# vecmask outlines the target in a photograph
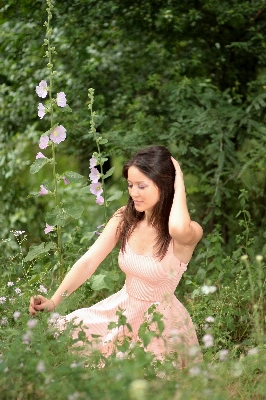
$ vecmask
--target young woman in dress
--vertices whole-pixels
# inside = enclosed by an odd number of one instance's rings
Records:
[[[128,332],[133,342],[138,340],[138,329],[145,320],[149,307],[156,303],[156,310],[163,315],[164,330],[161,338],[153,338],[147,348],[160,358],[167,353],[178,350],[180,365],[185,367],[190,348],[198,345],[196,333],[188,312],[175,296],[174,292],[190,260],[196,245],[202,236],[202,229],[197,222],[191,221],[187,206],[185,188],[182,171],[178,163],[164,146],[151,146],[136,153],[124,166],[123,175],[128,184],[129,197],[127,205],[118,210],[109,221],[100,236],[90,248],[72,267],[52,297],[48,299],[39,295],[31,298],[29,310],[31,316],[42,310],[53,311],[63,299],[65,294],[69,295],[87,280],[120,240],[121,246],[118,261],[120,267],[126,275],[125,284],[121,290],[91,307],[77,310],[64,317],[59,317],[56,325],[61,329],[69,320],[77,323],[81,321],[89,341],[92,340],[92,334],[101,336],[98,347],[106,356],[114,350],[114,342],[125,334],[125,330],[116,328],[108,330],[109,322],[118,320],[117,310],[122,310],[132,328],[132,332]],[[78,329],[72,335],[77,338]]]

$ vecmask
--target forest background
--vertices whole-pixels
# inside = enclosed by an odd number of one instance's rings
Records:
[[[265,205],[266,187],[266,132],[265,119],[266,97],[266,1],[226,1],[206,0],[198,1],[144,0],[132,2],[126,0],[104,1],[80,0],[63,1],[57,0],[53,12],[52,38],[55,48],[56,89],[65,92],[73,113],[63,115],[68,137],[58,150],[58,167],[61,174],[70,169],[88,178],[90,157],[96,149],[90,126],[91,121],[88,109],[88,88],[94,87],[97,130],[108,142],[103,147],[108,160],[104,168],[116,167],[114,174],[105,181],[110,195],[122,190],[124,195],[109,205],[108,216],[126,201],[126,183],[120,179],[122,164],[137,150],[153,144],[166,146],[180,162],[184,174],[191,217],[203,225],[204,235],[178,291],[178,297],[186,302],[201,337],[204,333],[206,309],[217,318],[215,350],[208,349],[216,359],[218,350],[230,347],[235,357],[246,353],[248,348],[264,343],[260,335],[265,326],[255,327],[256,316],[265,321],[265,268],[260,256],[266,256],[266,209]],[[47,236],[44,232],[46,211],[51,207],[51,198],[37,196],[40,185],[46,183],[49,167],[45,167],[37,174],[30,174],[30,165],[35,161],[40,135],[48,129],[44,119],[38,118],[35,86],[48,76],[43,56],[44,22],[47,16],[45,2],[41,0],[9,1],[1,3],[0,62],[0,137],[0,174],[1,274],[4,282],[20,279],[30,282],[31,290],[43,282],[51,291],[58,277],[57,254],[51,261],[51,254],[42,254],[38,260],[27,264],[25,258],[31,246],[47,241]],[[62,231],[64,266],[66,272],[73,263],[91,244],[95,237],[94,232],[103,221],[103,210],[88,191],[79,192],[88,183],[85,177],[82,182],[73,182],[64,189],[66,198],[72,198],[85,209],[81,217],[67,222]],[[66,312],[89,301],[92,303],[117,289],[123,283],[118,271],[108,260],[98,273],[98,279],[91,279],[83,290],[61,310]],[[205,299],[200,288],[207,285],[217,287],[216,297]],[[25,231],[27,238],[19,244],[10,231]],[[254,303],[259,307],[259,314],[254,313]]]

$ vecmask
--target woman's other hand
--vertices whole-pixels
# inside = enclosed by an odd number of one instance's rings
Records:
[[[53,300],[49,299],[46,298],[41,295],[39,295],[31,297],[30,302],[29,311],[30,315],[36,315],[37,312],[46,310],[50,312],[54,310],[55,308],[55,306]]]

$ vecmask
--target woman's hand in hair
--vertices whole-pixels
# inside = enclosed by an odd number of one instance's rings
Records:
[[[171,159],[173,163],[175,170],[175,176],[174,189],[176,192],[177,188],[184,188],[184,183],[183,174],[180,166],[178,162],[172,157],[171,158]]]

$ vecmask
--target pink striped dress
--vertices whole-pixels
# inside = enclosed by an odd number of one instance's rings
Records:
[[[173,253],[173,243],[171,240],[167,253],[160,262],[151,256],[139,255],[133,252],[127,242],[124,254],[120,251],[118,260],[120,268],[126,275],[125,284],[121,290],[91,307],[79,309],[64,317],[60,317],[56,324],[62,330],[65,323],[71,321],[77,324],[81,322],[84,330],[89,341],[95,342],[94,335],[99,335],[96,346],[106,355],[111,354],[115,348],[114,343],[126,335],[130,337],[133,343],[139,341],[138,331],[142,322],[148,322],[151,317],[146,311],[154,304],[155,311],[161,313],[164,329],[160,338],[154,337],[145,349],[154,353],[158,359],[163,359],[166,354],[176,352],[178,356],[178,362],[179,366],[185,366],[188,360],[194,359],[201,360],[201,355],[198,349],[198,342],[194,326],[188,312],[175,296],[174,292],[184,272],[187,268],[187,264],[180,262]],[[126,322],[131,325],[132,332],[123,326],[108,329],[109,322],[118,322],[117,310],[126,316]],[[150,331],[156,330],[156,322],[150,324]],[[77,339],[79,328],[73,331],[73,337]]]

